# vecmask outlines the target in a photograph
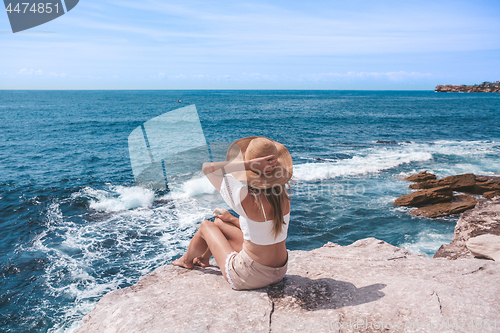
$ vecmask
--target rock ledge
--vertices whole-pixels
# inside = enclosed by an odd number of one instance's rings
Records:
[[[474,209],[462,213],[455,227],[453,241],[449,244],[442,245],[435,254],[433,258],[442,258],[453,259],[470,258],[475,257],[467,247],[467,242],[471,239],[481,235],[500,235],[500,198],[479,202]]]
[[[297,332],[304,331],[331,332],[377,332],[385,330],[391,332],[429,331],[428,327],[439,327],[438,332],[471,332],[470,327],[448,326],[455,321],[471,320],[482,324],[481,332],[495,332],[493,321],[500,327],[500,263],[492,261],[476,259],[458,260],[439,260],[412,253],[374,238],[366,238],[344,247],[330,242],[323,247],[310,251],[289,251],[289,271],[284,280],[276,285],[252,291],[233,291],[216,266],[189,270],[166,265],[141,278],[135,285],[108,293],[100,301],[92,312],[84,317],[79,333],[90,332]],[[484,328],[487,321],[490,328]],[[417,324],[425,329],[417,329]]]

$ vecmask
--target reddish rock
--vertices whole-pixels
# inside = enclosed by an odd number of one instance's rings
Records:
[[[500,191],[491,191],[483,193],[483,197],[486,199],[491,199],[495,197],[500,196]]]
[[[421,171],[420,173],[408,176],[406,179],[407,181],[414,182],[420,182],[430,180],[434,180],[437,178],[436,175],[429,173],[428,174],[426,170],[425,171]]]
[[[495,191],[500,192],[500,177],[480,176],[476,176],[476,182],[472,189],[474,193],[478,194],[482,194],[486,192],[488,192]]]
[[[395,200],[394,205],[399,206],[411,206],[418,207],[426,205],[431,204],[442,202],[447,202],[451,201],[453,197],[453,193],[451,189],[446,187],[436,187],[438,188],[427,189],[414,192],[410,194],[406,195],[400,197]]]
[[[454,214],[458,214],[475,207],[477,200],[473,196],[469,195],[458,195],[453,198],[452,202],[439,203],[429,206],[422,207],[414,210],[410,212],[411,215],[418,216],[433,218],[446,216]]]
[[[403,196],[395,200],[394,205],[403,206],[409,206],[422,207],[411,212],[411,215],[429,217],[439,217],[453,214],[457,214],[474,207],[477,201],[474,197],[461,195],[457,197],[449,196],[446,190],[470,193],[475,194],[483,194],[484,199],[491,199],[500,195],[500,177],[485,176],[470,174],[455,175],[439,179],[430,179],[430,177],[435,178],[435,175],[423,171],[418,174],[412,175],[406,178],[407,180],[417,182],[408,186],[412,189],[422,190]],[[436,192],[424,192],[433,189],[441,189]]]
[[[495,178],[498,178],[496,177],[480,175],[476,175],[476,181],[479,182],[485,182]]]
[[[476,182],[476,178],[474,174],[464,174],[460,175],[456,175],[447,177],[437,180],[429,180],[414,184],[408,186],[412,189],[426,189],[440,187],[447,187],[452,190],[459,191],[472,191]]]

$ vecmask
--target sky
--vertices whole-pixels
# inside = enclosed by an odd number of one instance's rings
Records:
[[[472,84],[500,80],[500,0],[460,0],[410,0],[402,1],[374,0],[242,1],[98,0],[81,0],[74,9],[55,20],[22,32],[12,33],[6,12],[0,15],[0,89],[311,89],[346,90],[433,90],[437,84]]]

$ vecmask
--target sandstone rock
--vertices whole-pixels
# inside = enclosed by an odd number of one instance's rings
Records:
[[[447,188],[453,191],[457,191],[478,194],[483,194],[483,198],[490,199],[500,195],[500,177],[484,176],[476,176],[473,174],[466,174],[450,176],[440,179],[426,179],[429,175],[436,176],[423,171],[418,174],[412,175],[407,178],[407,180],[418,182],[409,186],[412,189],[420,189]],[[418,200],[425,199],[426,192],[422,192],[418,191],[408,195],[400,197],[394,203],[395,205],[414,206],[418,207],[435,203],[450,202],[447,204],[437,204],[411,211],[411,214],[416,216],[433,217],[437,217],[460,213],[466,210],[474,207],[474,200],[470,197],[453,197],[453,199],[446,200],[438,197],[436,202],[430,197],[428,203],[422,203]]]
[[[495,198],[495,197],[500,196],[500,191],[491,191],[483,193],[483,197],[486,199],[490,199]]]
[[[136,285],[108,293],[99,302],[92,312],[83,318],[83,325],[77,332],[217,332],[234,332],[233,327],[241,328],[241,332],[263,332],[268,330],[269,320],[272,310],[272,303],[265,291],[243,292],[235,292],[224,279],[218,267],[188,270],[168,265],[159,268],[147,275],[142,277]]]
[[[253,291],[232,291],[216,267],[188,270],[171,266],[164,266],[145,276],[134,286],[111,292],[104,296],[92,312],[85,317],[79,332],[282,332],[402,332],[422,331],[449,332],[471,332],[469,327],[449,324],[465,318],[482,323],[481,333],[498,331],[491,324],[500,317],[500,284],[494,282],[500,278],[500,263],[476,259],[453,261],[431,259],[393,246],[373,238],[367,238],[346,246],[329,243],[323,247],[312,251],[290,251],[289,256],[289,270],[284,280],[276,285]],[[487,319],[490,323],[489,328],[484,325]]]
[[[476,183],[474,187],[473,188],[473,192],[478,194],[482,194],[488,192],[500,192],[500,177],[478,176],[476,176]]]
[[[448,202],[452,200],[453,194],[452,190],[446,187],[439,187],[437,188],[427,189],[414,192],[407,195],[402,196],[398,198],[394,201],[394,205],[401,206],[412,206],[417,207],[435,203],[444,202]]]
[[[464,191],[468,192],[473,190],[474,185],[476,185],[476,179],[474,174],[464,174],[460,175],[456,175],[450,176],[437,180],[429,180],[410,185],[409,187],[412,189],[426,189],[438,187],[447,187],[453,190],[458,191]]]
[[[451,215],[454,214],[458,214],[470,209],[474,208],[477,203],[477,199],[470,195],[457,195],[459,196],[454,196],[452,202],[439,203],[429,206],[425,206],[411,211],[410,214],[415,216],[419,216],[433,218]]]
[[[473,255],[478,258],[484,258],[491,259],[496,261],[500,261],[500,236],[491,234],[485,234],[471,238],[466,242],[466,246]]]
[[[436,175],[429,173],[426,172],[428,171],[422,171],[417,174],[411,175],[406,178],[407,181],[414,182],[420,182],[430,180],[434,180],[437,178]]]
[[[441,245],[432,258],[442,258],[451,260],[464,259],[470,259],[475,257],[466,247],[464,242],[453,242],[453,241],[448,244]]]
[[[453,241],[449,244],[442,245],[435,254],[433,258],[445,258],[450,259],[469,258],[473,257],[472,253],[466,248],[466,243],[470,238],[485,234],[489,234],[500,235],[500,198],[486,201],[479,201],[476,205],[474,209],[462,213],[455,228]]]
[[[495,178],[498,178],[496,177],[480,175],[476,175],[476,181],[479,182],[485,182]]]
[[[376,143],[387,144],[396,144],[398,143],[394,140],[377,140]]]

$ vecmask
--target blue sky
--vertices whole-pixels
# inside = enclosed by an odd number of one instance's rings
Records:
[[[0,15],[0,89],[376,89],[433,89],[438,84],[469,84],[500,80],[500,1],[462,0],[360,1],[315,0],[303,1],[167,1],[147,0],[135,1],[82,0],[73,10],[57,19],[24,32],[12,34],[6,13]]]

